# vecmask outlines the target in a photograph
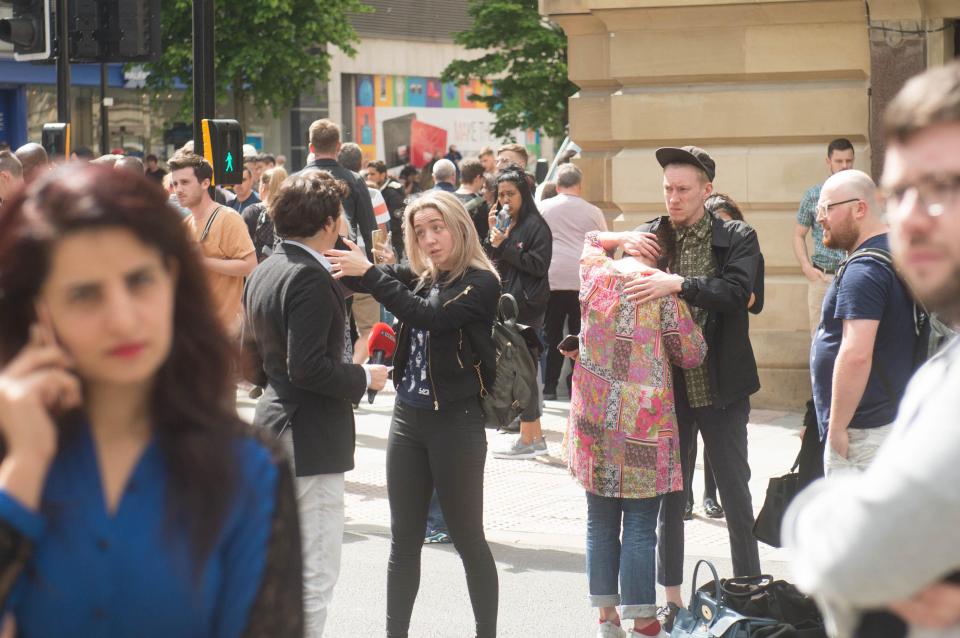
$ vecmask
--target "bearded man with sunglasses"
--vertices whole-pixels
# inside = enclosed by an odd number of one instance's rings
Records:
[[[814,399],[821,440],[826,439],[824,465],[827,477],[845,471],[866,469],[890,431],[901,397],[913,371],[916,341],[913,300],[891,265],[886,225],[878,202],[876,185],[867,174],[855,169],[835,173],[823,186],[817,206],[817,221],[822,225],[824,246],[847,251],[850,256],[838,271],[825,296],[820,322],[811,347],[811,371]]]

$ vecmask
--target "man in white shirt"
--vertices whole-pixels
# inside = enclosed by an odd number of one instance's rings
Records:
[[[908,386],[890,436],[866,472],[815,483],[797,497],[784,519],[785,544],[793,550],[793,573],[799,587],[815,597],[825,613],[832,636],[888,636],[898,618],[866,612],[892,610],[904,621],[909,638],[960,638],[960,558],[957,530],[960,526],[960,342],[955,338],[918,371]],[[951,326],[960,326],[960,62],[930,70],[908,82],[887,109],[885,127],[888,140],[882,186],[893,254],[900,273],[920,302]]]
[[[551,292],[546,312],[544,325],[547,344],[547,360],[545,369],[543,394],[545,400],[557,400],[557,388],[564,358],[556,348],[566,334],[576,335],[580,332],[579,275],[579,262],[586,232],[607,230],[606,220],[599,208],[582,199],[582,171],[574,164],[564,164],[558,170],[556,181],[558,195],[540,203],[541,213],[551,230],[553,238],[553,255],[548,274]],[[567,376],[567,395],[569,395],[571,377]]]

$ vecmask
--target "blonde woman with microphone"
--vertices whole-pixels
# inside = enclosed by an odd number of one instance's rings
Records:
[[[350,251],[332,250],[326,252],[336,276],[349,285],[369,292],[399,320],[393,379],[398,392],[387,446],[387,481],[392,537],[387,586],[387,637],[406,638],[420,579],[420,557],[431,494],[436,489],[450,535],[464,565],[479,638],[496,636],[498,581],[496,567],[483,531],[483,476],[487,445],[480,396],[493,383],[495,354],[492,327],[500,291],[499,275],[482,250],[473,222],[459,200],[453,194],[437,191],[424,195],[408,206],[404,216],[404,243],[410,264],[374,266],[354,244]]]

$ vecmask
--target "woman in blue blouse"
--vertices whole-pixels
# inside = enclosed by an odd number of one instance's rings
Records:
[[[191,242],[163,190],[142,176],[96,167],[67,166],[30,187],[0,208],[0,431],[4,446],[0,470],[0,592],[7,624],[14,622],[18,636],[293,636],[302,634],[300,546],[290,471],[235,416],[230,344],[218,325],[208,297],[199,251]]]

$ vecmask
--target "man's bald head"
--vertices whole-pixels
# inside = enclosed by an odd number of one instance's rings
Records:
[[[821,190],[823,200],[827,198],[822,194],[826,194],[831,202],[837,202],[848,199],[858,199],[866,202],[868,214],[876,217],[880,213],[877,201],[877,186],[869,175],[862,171],[853,169],[836,172],[825,182]]]
[[[15,154],[22,164],[24,181],[29,184],[39,175],[48,169],[49,165],[49,161],[48,156],[44,148],[39,144],[31,142],[23,145],[16,150]]]
[[[144,174],[144,168],[143,163],[139,158],[132,156],[121,156],[114,164],[114,168],[120,170],[124,170],[138,174]]]

